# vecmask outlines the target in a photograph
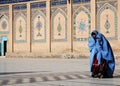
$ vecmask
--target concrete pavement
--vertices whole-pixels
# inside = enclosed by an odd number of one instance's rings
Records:
[[[116,60],[116,69],[114,74],[114,78],[106,79],[100,79],[94,78],[94,79],[90,77],[89,68],[89,59],[51,59],[27,58],[0,58],[0,86],[4,85],[7,86],[85,86],[107,86],[105,85],[114,86],[120,86],[120,60]]]

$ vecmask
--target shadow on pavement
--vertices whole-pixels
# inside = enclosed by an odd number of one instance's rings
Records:
[[[120,78],[120,75],[117,75],[112,78]]]
[[[28,71],[24,72],[4,72],[0,73],[0,75],[4,75],[17,74],[26,74],[24,73],[28,74],[26,73],[31,73],[44,72],[49,72],[47,71]]]

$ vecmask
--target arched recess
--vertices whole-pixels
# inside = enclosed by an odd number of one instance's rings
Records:
[[[74,13],[74,41],[86,41],[88,38],[90,34],[91,28],[91,19],[89,10],[83,6],[79,7]]]
[[[67,41],[67,18],[66,14],[62,9],[58,8],[52,15],[52,41]]]
[[[32,18],[32,41],[37,42],[46,42],[46,16],[40,11],[39,11],[35,13]]]
[[[107,39],[112,40],[113,39],[117,39],[118,37],[118,35],[117,30],[118,32],[117,27],[118,29],[117,24],[117,13],[116,8],[111,5],[112,4],[106,3],[99,9],[97,15],[98,17],[97,21],[98,19],[98,31],[105,35],[107,38]]]
[[[0,20],[0,33],[2,34],[6,33],[4,34],[9,33],[9,20],[7,16],[5,15],[3,15]]]
[[[15,42],[26,42],[27,40],[27,23],[26,16],[22,13],[18,13],[14,18],[14,38]]]

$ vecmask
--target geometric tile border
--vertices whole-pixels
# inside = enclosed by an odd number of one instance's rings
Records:
[[[13,15],[14,19],[14,26],[13,24],[14,28],[14,41],[17,42],[27,42],[27,9],[27,5],[25,4],[20,4],[18,5],[14,5],[13,8],[14,12],[13,10],[14,17]],[[20,17],[24,20],[25,24],[26,29],[25,27],[24,30],[25,28],[24,32],[25,30],[24,34],[25,32],[25,38],[24,39],[20,39],[20,40],[15,37],[19,34],[16,33],[16,29],[18,29],[16,27],[17,19]]]
[[[52,14],[52,40],[53,42],[57,42],[61,41],[62,42],[67,41],[67,17],[63,10],[59,8],[53,13]],[[61,39],[58,39],[54,38],[54,22],[53,24],[54,20],[54,19],[58,13],[59,13],[64,16],[65,20],[65,34],[64,32],[65,36],[65,37]]]
[[[38,12],[33,15],[32,22],[32,41],[35,42],[46,42],[46,16],[40,11]],[[34,26],[34,21],[36,17],[37,16],[40,15],[44,20],[44,27],[43,25],[44,29],[44,38],[42,39],[35,39],[34,34],[34,29],[35,31]]]
[[[88,33],[90,36],[91,26],[91,22],[90,11],[85,7],[83,6],[79,8],[74,14],[74,25],[76,24],[76,18],[78,14],[82,11],[86,13],[88,17],[88,31],[89,29]],[[88,36],[87,38],[77,38],[76,35],[76,30],[75,32],[76,28],[75,25],[74,27],[74,41],[87,41],[88,40]]]
[[[27,42],[27,21],[26,18],[23,13],[17,13],[19,14],[14,17],[15,18],[14,21],[14,41],[17,42]],[[25,35],[25,40],[18,40],[16,37],[16,35],[18,35],[16,32],[16,28],[17,30],[16,26],[17,20],[19,17],[22,17],[25,22],[25,24],[26,28],[23,29],[26,29],[25,31],[26,37]]]

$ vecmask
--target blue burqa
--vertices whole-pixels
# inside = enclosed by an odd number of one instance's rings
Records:
[[[108,65],[106,72],[107,73],[109,77],[113,77],[114,70],[115,68],[115,63],[114,56],[112,50],[112,49],[108,41],[104,36],[104,35],[100,33],[95,30],[92,32],[96,34],[96,39],[97,37],[96,41],[92,36],[89,38],[88,45],[90,52],[90,72],[92,72],[92,65],[95,54],[98,60],[98,61],[99,66],[101,62],[101,58],[105,59],[107,61]]]

